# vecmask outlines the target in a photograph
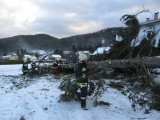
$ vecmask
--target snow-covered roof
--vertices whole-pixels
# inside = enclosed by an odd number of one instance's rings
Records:
[[[77,51],[76,54],[86,53],[84,54],[91,53],[88,51]]]
[[[4,59],[7,59],[11,57],[11,55],[6,55],[8,56],[3,56],[0,58]]]
[[[30,55],[24,55],[24,58],[30,58],[31,60],[32,56]]]
[[[105,50],[105,52],[109,51],[111,47],[101,47],[97,48],[97,50],[92,54],[94,55],[99,54],[103,54],[104,52]]]
[[[57,58],[61,58],[61,56],[56,54],[53,54],[52,57]]]
[[[153,20],[147,21],[140,23],[141,26],[146,25],[147,25],[155,23],[160,22],[160,19],[156,19],[158,20]]]
[[[53,59],[53,58],[57,60],[60,60],[62,58],[61,55],[56,54],[52,54],[52,56],[50,53],[49,55],[45,55],[40,57],[40,59],[46,60]]]

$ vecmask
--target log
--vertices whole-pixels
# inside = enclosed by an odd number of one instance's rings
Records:
[[[139,75],[137,77],[141,77],[145,78],[146,83],[149,83],[150,86],[155,89],[156,88],[158,87],[155,87],[160,85],[157,82],[153,81],[147,68],[159,68],[160,66],[160,56],[155,56],[153,57],[148,57],[138,58],[134,58],[118,60],[108,60],[104,61],[90,62],[88,63],[89,67],[92,67],[92,69],[103,68],[101,69],[105,69],[112,68],[110,69],[114,68],[112,69],[118,68],[122,69],[131,68],[140,68]],[[140,79],[142,78],[138,78]]]
[[[91,64],[91,66],[95,66],[96,69],[96,67],[109,68],[131,68],[131,67],[144,65],[149,68],[159,68],[160,66],[160,56],[155,56],[153,57],[134,58],[126,59],[116,60],[112,60],[100,61],[92,62],[94,61],[88,62],[89,67]]]

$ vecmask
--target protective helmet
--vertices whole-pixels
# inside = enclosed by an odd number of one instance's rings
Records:
[[[82,54],[79,55],[79,60],[82,61],[87,60],[87,55],[82,53]]]

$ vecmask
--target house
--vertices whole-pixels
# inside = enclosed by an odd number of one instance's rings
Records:
[[[19,58],[17,54],[12,55],[9,59],[10,60],[18,60],[18,58]]]
[[[154,47],[158,47],[160,44],[160,23],[159,12],[155,12],[157,13],[154,13],[154,17],[153,19],[147,18],[146,17],[146,21],[141,23],[140,24],[140,28],[139,33],[137,38],[133,40],[132,41],[131,45],[134,46],[138,46],[144,38],[148,38],[148,36],[154,35],[154,33],[156,34],[154,38],[153,38],[151,42]],[[116,33],[116,38],[115,36],[116,41],[120,41],[123,40],[122,36],[117,34]]]
[[[6,55],[8,56],[1,56],[1,59],[4,60],[10,60],[8,59],[12,56],[10,55]]]
[[[25,60],[29,61],[38,61],[37,57],[34,55],[24,55],[23,60],[27,59]]]
[[[153,40],[154,41],[151,41],[153,46],[158,47],[158,45],[160,42],[160,25],[159,12],[157,12],[154,14],[154,18],[153,19],[147,18],[146,17],[146,21],[141,23],[140,24],[140,29],[136,42],[135,46],[138,46],[142,40],[142,39],[147,38],[148,35],[152,35],[154,32],[156,35]]]
[[[31,55],[24,55],[23,60],[31,61]]]
[[[34,55],[32,56],[31,56],[30,60],[33,61],[38,61],[37,57]]]
[[[61,55],[53,54],[47,54],[49,55],[45,55],[40,58],[42,60],[49,61],[58,60],[58,61],[62,59]]]
[[[61,55],[53,54],[52,53],[52,58],[59,61],[60,60],[62,59]]]

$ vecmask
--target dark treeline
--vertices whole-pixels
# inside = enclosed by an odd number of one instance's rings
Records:
[[[108,29],[104,29],[97,32],[79,35],[68,37],[60,39],[50,36],[46,34],[28,35],[19,35],[17,36],[0,39],[0,52],[3,53],[15,52],[15,51],[23,49],[32,50],[44,50],[48,51],[57,49],[66,50],[72,50],[74,45],[78,50],[81,50],[86,48],[90,48],[92,50],[97,48],[95,47],[102,46],[102,40],[106,41],[105,42],[105,46],[110,46],[115,40],[114,31],[118,28],[106,28]]]

